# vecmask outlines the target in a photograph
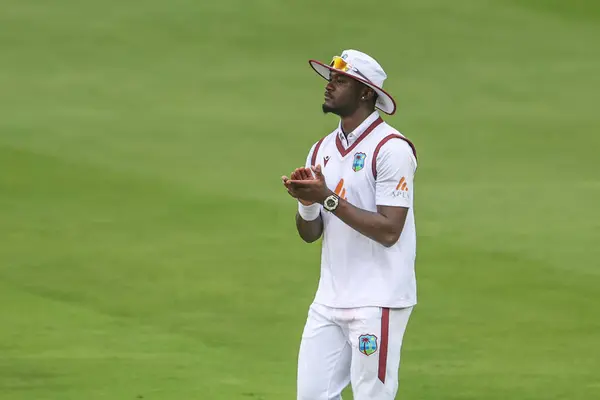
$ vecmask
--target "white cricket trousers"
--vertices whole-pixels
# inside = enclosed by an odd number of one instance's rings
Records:
[[[398,390],[398,375],[403,337],[413,308],[393,309],[377,307],[365,307],[346,309],[333,308],[313,303],[309,309],[307,321],[303,332],[298,359],[297,400],[342,400],[341,391],[351,383],[354,400],[393,400]]]

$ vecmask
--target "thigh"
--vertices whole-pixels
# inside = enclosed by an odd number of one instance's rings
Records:
[[[402,342],[412,308],[396,309],[373,307],[365,307],[360,309],[355,320],[350,325],[349,336],[352,346],[351,376],[354,400],[394,400],[398,387],[398,375]]]
[[[341,399],[341,392],[349,384],[350,375],[351,348],[341,327],[332,320],[330,309],[319,305],[311,305],[302,337],[298,360],[297,393],[297,400],[336,400]]]

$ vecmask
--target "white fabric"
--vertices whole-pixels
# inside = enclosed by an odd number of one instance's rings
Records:
[[[391,139],[382,146],[376,161],[377,181],[374,177],[371,164],[376,147],[387,135],[400,133],[383,121],[375,129],[365,134],[369,126],[363,124],[353,132],[357,137],[353,143],[354,147],[345,156],[341,154],[336,144],[339,132],[335,130],[324,139],[318,151],[316,164],[321,164],[327,185],[333,191],[340,187],[338,194],[356,207],[376,213],[378,204],[405,207],[409,208],[407,218],[398,242],[388,248],[361,234],[341,221],[337,216],[324,210],[321,211],[324,227],[321,256],[321,274],[314,302],[331,307],[348,308],[371,306],[401,308],[413,306],[417,301],[415,272],[416,244],[416,233],[413,206],[413,179],[417,163],[409,144],[400,139]],[[352,168],[356,156],[363,157],[359,153],[364,155],[364,166],[356,171]],[[316,145],[312,146],[305,165],[309,167]],[[404,176],[407,190],[398,190],[397,186]],[[351,147],[342,144],[343,152]],[[374,121],[379,119],[376,111]]]
[[[385,368],[384,381],[379,378],[382,343],[385,339],[382,333],[382,309],[378,307],[370,307],[347,309],[336,309],[313,303],[310,308],[302,337],[298,359],[297,400],[341,400],[341,392],[351,382],[354,400],[393,400],[398,390],[398,377],[403,337],[413,308],[389,309],[389,317]],[[374,353],[367,355],[360,351],[359,338],[363,335],[372,335],[376,337],[377,348]]]
[[[343,131],[341,121],[339,123],[337,131],[337,134],[345,148],[347,148],[354,144],[355,141],[362,136],[366,129],[380,117],[379,112],[374,112],[364,120],[357,128],[350,132],[345,135]]]
[[[401,140],[396,140],[392,139],[383,146],[378,154],[377,161],[378,165],[376,187],[376,205],[395,206],[412,208],[412,198],[414,178],[414,173],[416,169],[416,159],[412,153],[406,154],[407,143]],[[406,184],[406,190],[399,190],[398,185],[402,181],[402,186]]]
[[[306,221],[312,221],[318,218],[320,214],[321,210],[321,205],[318,203],[313,204],[309,206],[306,206],[298,202],[298,212],[301,217]]]

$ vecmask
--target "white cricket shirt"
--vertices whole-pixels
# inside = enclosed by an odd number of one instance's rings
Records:
[[[354,206],[365,210],[377,212],[377,205],[397,206],[409,208],[404,228],[397,243],[388,248],[363,235],[347,225],[336,216],[321,208],[324,225],[321,260],[321,274],[314,302],[331,307],[348,308],[371,306],[398,308],[413,306],[417,302],[415,273],[416,241],[415,220],[413,210],[414,189],[413,185],[417,162],[414,146],[406,138],[380,118],[376,110],[356,129],[345,137],[340,127],[313,145],[307,157],[306,167],[320,164],[328,187]]]

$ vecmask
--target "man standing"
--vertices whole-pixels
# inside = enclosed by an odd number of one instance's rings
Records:
[[[376,60],[356,50],[346,50],[329,65],[310,59],[311,67],[327,81],[323,111],[340,116],[338,128],[313,145],[309,152],[305,167],[296,169],[289,177],[281,177],[289,194],[298,200],[297,230],[303,240],[310,243],[323,236],[320,279],[315,298],[310,307],[299,350],[297,399],[302,400],[328,400],[341,399],[341,391],[351,383],[355,400],[394,400],[398,387],[398,374],[403,336],[413,307],[416,303],[416,284],[414,268],[416,252],[416,236],[413,209],[413,179],[417,165],[416,152],[411,142],[382,120],[377,109],[392,115],[396,108],[394,100],[382,87],[387,76]]]

